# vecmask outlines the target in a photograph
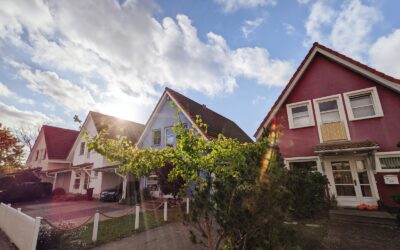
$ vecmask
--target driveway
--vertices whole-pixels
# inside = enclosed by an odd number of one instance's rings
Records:
[[[33,217],[41,217],[46,219],[53,223],[67,222],[74,223],[79,223],[83,221],[90,216],[92,216],[97,210],[110,216],[120,216],[134,210],[134,208],[127,205],[121,205],[117,203],[110,203],[94,200],[92,201],[66,201],[62,202],[56,201],[46,201],[27,203],[13,204],[12,206],[16,208],[21,208],[22,212],[23,212]]]

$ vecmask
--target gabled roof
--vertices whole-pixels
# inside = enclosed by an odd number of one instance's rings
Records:
[[[174,103],[182,110],[182,112],[195,126],[202,136],[208,139],[213,139],[217,138],[220,133],[227,137],[237,139],[241,142],[252,142],[252,139],[235,123],[229,119],[219,114],[208,108],[204,105],[200,104],[181,94],[167,87],[166,86],[165,90],[146,124],[146,128],[151,124],[153,119],[158,115],[157,111],[159,109],[163,99],[169,96]],[[200,115],[203,123],[207,124],[207,131],[203,128],[196,125],[196,115]]]
[[[48,158],[48,159],[52,160],[56,159],[58,160],[62,160],[66,159],[68,155],[70,150],[74,143],[79,133],[79,131],[61,128],[47,125],[42,125],[42,129],[44,136]]]
[[[110,137],[122,136],[126,136],[132,143],[136,143],[140,137],[145,127],[145,125],[138,123],[126,120],[121,119],[111,116],[103,114],[98,112],[90,111],[89,114],[92,118],[94,122],[97,132],[99,132],[103,129],[107,131]]]
[[[312,47],[297,69],[276,101],[256,131],[254,135],[257,139],[261,135],[263,128],[268,126],[272,119],[275,115],[291,92],[298,81],[309,65],[318,53],[343,66],[372,80],[377,83],[387,87],[392,90],[396,92],[400,93],[400,80],[385,74],[362,63],[324,46],[315,42]]]

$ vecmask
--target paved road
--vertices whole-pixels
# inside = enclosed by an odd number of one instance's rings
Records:
[[[136,250],[134,249],[143,250],[191,250],[204,249],[197,245],[191,243],[189,239],[189,234],[187,228],[181,223],[169,223],[167,225],[146,231],[139,234],[128,237],[121,240],[102,245],[93,249],[100,250]]]

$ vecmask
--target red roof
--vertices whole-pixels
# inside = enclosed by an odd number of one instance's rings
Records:
[[[203,134],[205,134],[209,138],[217,138],[220,133],[227,137],[237,139],[241,142],[252,142],[252,140],[236,123],[225,117],[211,110],[204,105],[198,103],[175,91],[169,88],[166,88],[167,93],[171,95],[172,98],[176,100],[181,108],[189,115],[192,122],[196,122],[196,115],[200,115],[202,120],[207,126],[207,132],[202,128],[200,128]]]
[[[300,72],[303,67],[311,55],[313,51],[317,48],[325,51],[344,60],[365,70],[389,81],[400,85],[400,80],[385,74],[360,62],[355,60],[340,53],[336,51],[322,45],[316,42],[315,42],[291,78],[284,89],[279,96],[258,128],[253,136],[256,136],[264,126],[266,122],[272,114],[274,109],[278,106],[279,101],[283,98],[284,94],[288,91],[289,87],[294,83],[294,80]]]
[[[67,157],[79,133],[79,131],[61,128],[47,125],[43,125],[42,128],[44,135],[46,146],[48,158],[51,159],[65,160]]]

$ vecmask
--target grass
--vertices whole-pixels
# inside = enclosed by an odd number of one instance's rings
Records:
[[[182,217],[181,211],[178,207],[174,209],[169,209],[168,214],[168,222],[163,222],[163,210],[159,210],[151,212],[140,213],[140,225],[138,230],[134,230],[135,219],[135,215],[133,214],[107,220],[101,221],[100,220],[97,240],[94,244],[92,241],[93,223],[87,225],[77,229],[67,234],[63,235],[59,249],[65,250],[80,249],[86,249],[120,239],[154,228],[161,226],[167,223],[179,221]]]

